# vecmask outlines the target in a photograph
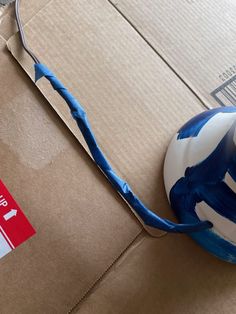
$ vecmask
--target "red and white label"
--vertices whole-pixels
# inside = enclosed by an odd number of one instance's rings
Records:
[[[1,258],[13,250],[32,236],[36,233],[34,229],[24,214],[11,195],[1,180],[0,181],[0,258]]]

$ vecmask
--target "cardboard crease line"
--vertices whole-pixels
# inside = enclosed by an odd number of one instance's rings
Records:
[[[212,107],[206,103],[194,88],[190,82],[187,82],[186,78],[182,77],[178,72],[167,60],[164,55],[161,54],[154,46],[145,36],[146,35],[142,34],[132,21],[118,8],[117,4],[113,3],[112,0],[107,0],[116,10],[130,25],[139,35],[147,44],[161,59],[170,69],[193,94],[199,101],[203,107],[207,109],[211,109]]]
[[[138,242],[139,236],[141,241],[142,237],[143,239],[146,232],[146,231],[143,227],[127,246],[114,260],[108,267],[95,281],[95,282],[91,284],[89,288],[87,289],[79,300],[67,313],[67,314],[71,314],[75,313],[76,310],[78,310],[79,306],[85,301],[96,287],[103,279],[106,275],[107,274],[111,271],[113,267],[127,251],[131,249],[131,248],[137,240]]]

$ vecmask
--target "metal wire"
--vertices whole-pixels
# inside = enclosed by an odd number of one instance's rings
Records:
[[[40,61],[36,56],[30,49],[28,46],[26,41],[24,32],[21,20],[20,14],[20,10],[19,8],[20,4],[20,0],[15,0],[15,14],[17,26],[19,30],[20,39],[22,46],[26,52],[33,60],[36,64],[41,62]]]

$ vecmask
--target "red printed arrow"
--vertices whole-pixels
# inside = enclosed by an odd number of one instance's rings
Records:
[[[34,229],[20,208],[11,195],[6,187],[0,179],[0,258],[7,254],[13,249],[14,249],[35,234],[35,230]]]

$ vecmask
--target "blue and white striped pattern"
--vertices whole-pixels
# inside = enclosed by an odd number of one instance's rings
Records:
[[[165,184],[171,205],[181,223],[194,223],[204,220],[208,220],[213,223],[213,228],[199,232],[191,233],[191,237],[195,239],[200,245],[216,256],[229,262],[236,263],[236,170],[236,107],[223,107],[204,112],[191,120],[182,127],[173,139],[168,150],[165,162]]]

